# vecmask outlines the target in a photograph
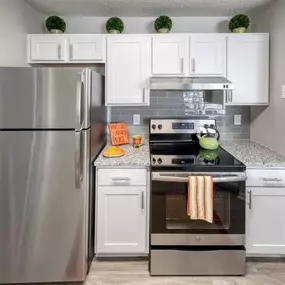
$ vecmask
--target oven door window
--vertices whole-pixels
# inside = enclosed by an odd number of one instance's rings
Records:
[[[245,234],[245,197],[244,192],[245,186],[245,182],[232,182],[214,183],[213,202],[213,223],[209,223],[201,220],[192,220],[187,213],[187,195],[188,183],[163,182],[159,181],[152,181],[152,233],[176,233],[230,234]]]

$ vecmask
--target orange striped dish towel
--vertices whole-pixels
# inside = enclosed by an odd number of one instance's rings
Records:
[[[190,218],[194,220],[203,220],[213,224],[213,178],[210,176],[188,176],[188,194],[187,209],[187,213]]]

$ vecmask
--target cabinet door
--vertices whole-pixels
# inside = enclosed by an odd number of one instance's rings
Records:
[[[265,254],[278,255],[285,254],[285,223],[284,219],[285,215],[285,188],[253,187],[247,187],[247,201],[248,205],[247,210],[246,250],[248,255],[262,254],[267,255]]]
[[[190,74],[194,76],[225,76],[226,72],[226,36],[222,35],[191,35],[190,40]]]
[[[101,35],[70,35],[70,60],[72,61],[95,62],[102,62],[104,61],[105,49],[105,37]]]
[[[150,57],[150,38],[145,35],[120,35],[118,36],[110,36],[107,40],[107,53],[106,74],[106,82],[107,86],[106,91],[106,101],[107,105],[149,105],[149,92],[148,88],[149,72],[148,72]]]
[[[227,78],[234,83],[235,88],[233,92],[232,100],[231,104],[236,105],[255,105],[262,104],[267,105],[269,102],[269,35],[265,34],[264,35],[245,34],[241,35],[228,35],[228,48],[227,71]]]
[[[141,187],[137,186],[116,186],[110,187],[106,186],[98,187],[97,216],[96,253],[122,254],[135,253],[146,253],[146,227],[147,223],[146,212],[146,203],[145,196],[146,190],[145,186]]]
[[[185,74],[186,48],[186,37],[182,35],[157,35],[152,37],[152,75],[181,75]]]
[[[67,47],[67,39],[65,35],[36,35],[30,37],[30,49],[29,47],[30,55],[30,61],[43,61],[41,62],[50,61],[55,61],[57,62],[66,61],[67,57],[66,49]]]

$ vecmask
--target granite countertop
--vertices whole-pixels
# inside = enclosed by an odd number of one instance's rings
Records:
[[[222,147],[247,166],[247,168],[272,168],[277,167],[285,168],[285,156],[282,155],[258,143],[251,141],[221,141],[221,147]],[[105,158],[102,154],[105,148],[103,150],[95,161],[93,165],[101,167],[108,166],[106,167],[115,166],[150,166],[150,155],[149,144],[148,140],[143,141],[144,145],[139,148],[134,148],[131,144],[119,146],[126,151],[125,155],[121,157],[115,158]],[[106,147],[111,146],[108,143]]]
[[[144,145],[143,145],[139,148],[133,148],[132,144],[124,145],[119,146],[126,151],[125,155],[121,157],[115,158],[105,158],[102,154],[105,148],[103,150],[93,164],[98,167],[111,166],[130,166],[128,167],[137,166],[149,166],[150,164],[150,157],[149,144],[148,140],[143,141]],[[111,146],[108,143],[106,147]]]
[[[285,168],[285,156],[282,155],[258,143],[251,141],[222,141],[220,146],[230,153],[247,166],[247,168],[259,168],[280,167]]]

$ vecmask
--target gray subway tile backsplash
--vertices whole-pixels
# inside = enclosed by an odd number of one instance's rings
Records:
[[[150,118],[169,117],[176,117],[191,118],[191,114],[197,117],[197,109],[201,115],[205,114],[215,119],[216,119],[218,128],[221,134],[221,138],[226,140],[239,139],[250,139],[250,107],[228,106],[224,107],[220,105],[201,102],[201,103],[192,106],[189,101],[185,100],[185,93],[178,91],[156,91],[150,93],[150,106],[135,107],[111,107],[111,122],[126,122],[127,124],[130,135],[139,134],[144,135],[148,135],[148,123]],[[242,114],[242,126],[234,126],[234,114]],[[133,119],[133,114],[140,114],[141,118],[141,125],[133,125],[132,121]]]

